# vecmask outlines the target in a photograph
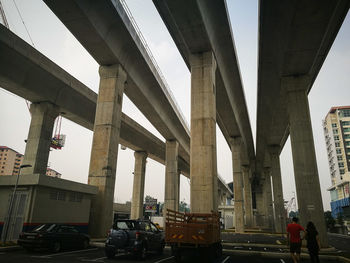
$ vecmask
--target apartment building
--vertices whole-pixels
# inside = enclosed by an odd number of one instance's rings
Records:
[[[326,116],[323,122],[323,126],[327,150],[330,173],[331,181],[332,185],[328,189],[331,195],[331,208],[333,217],[338,217],[339,213],[345,216],[348,221],[350,221],[350,197],[349,193],[350,175],[350,106],[341,106],[337,107],[332,107]]]
[[[17,175],[19,171],[20,166],[22,163],[23,159],[23,155],[12,149],[6,146],[0,146],[0,176],[7,175]]]

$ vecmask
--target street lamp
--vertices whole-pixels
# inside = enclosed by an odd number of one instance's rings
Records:
[[[7,242],[6,241],[8,232],[10,221],[11,216],[12,212],[13,202],[17,189],[19,178],[20,172],[22,168],[32,167],[32,165],[28,164],[24,164],[19,167],[19,170],[17,174],[16,181],[15,185],[14,190],[11,197],[8,212],[8,218],[7,220],[5,230],[4,228],[3,243]]]

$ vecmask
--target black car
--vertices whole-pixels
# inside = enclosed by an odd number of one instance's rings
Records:
[[[32,250],[38,248],[45,248],[49,249],[54,252],[58,252],[62,249],[71,248],[87,248],[89,245],[90,239],[88,235],[81,233],[72,226],[56,224],[44,224],[35,228],[33,231],[21,233],[17,242],[21,246],[28,250]]]
[[[151,222],[147,220],[116,220],[113,226],[108,235],[105,246],[105,253],[108,258],[112,258],[119,252],[127,253],[131,253],[136,256],[140,259],[144,259],[149,251],[153,251],[161,254],[163,251],[165,245],[164,232],[160,230]]]

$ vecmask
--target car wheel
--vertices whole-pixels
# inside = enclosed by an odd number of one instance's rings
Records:
[[[114,258],[115,254],[116,253],[110,250],[105,250],[105,256],[106,254],[107,258],[111,259]]]
[[[164,251],[165,244],[166,243],[162,242],[158,251],[158,254],[162,255]]]
[[[87,249],[89,246],[89,240],[88,239],[84,239],[83,244],[83,249]]]
[[[58,241],[54,241],[54,242],[52,246],[52,251],[55,253],[59,252],[61,249],[61,243]]]
[[[142,246],[142,247],[138,255],[138,259],[141,260],[145,260],[147,255],[147,250],[146,246]]]

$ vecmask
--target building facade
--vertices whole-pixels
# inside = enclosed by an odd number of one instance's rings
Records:
[[[340,214],[344,216],[347,221],[350,221],[350,208],[349,204],[350,200],[349,192],[350,176],[350,106],[342,106],[340,107],[332,107],[326,116],[323,122],[323,126],[327,150],[330,173],[332,186],[328,188],[331,195],[331,202],[332,216],[336,218]]]
[[[58,172],[48,167],[46,173],[47,176],[55,177],[57,178],[61,178],[61,174]]]
[[[6,146],[0,146],[0,176],[9,175],[17,175],[19,172],[20,165],[22,164],[23,159],[23,155],[12,149]]]

